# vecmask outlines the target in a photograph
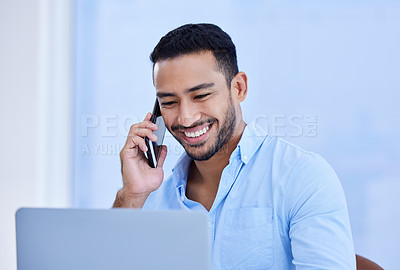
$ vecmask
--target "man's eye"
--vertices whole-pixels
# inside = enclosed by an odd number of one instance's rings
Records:
[[[165,102],[161,103],[161,106],[167,106],[171,105],[175,103],[175,101],[171,101],[169,102]]]
[[[193,98],[195,99],[201,99],[206,97],[210,95],[210,93],[206,93],[208,94],[197,95]]]

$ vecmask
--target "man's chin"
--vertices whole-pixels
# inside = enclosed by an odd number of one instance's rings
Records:
[[[206,145],[209,140],[207,140],[197,144],[189,144],[182,139],[175,136],[174,136],[177,140],[183,147],[188,155],[194,160],[198,161],[202,161],[209,160],[215,153],[215,152],[212,148],[216,148],[209,145]]]
[[[202,161],[209,160],[214,154],[214,152],[212,151],[194,151],[191,149],[187,149],[189,148],[185,147],[185,150],[188,155],[194,160],[198,161]]]
[[[213,155],[206,155],[208,154],[202,155],[194,155],[188,152],[187,153],[190,157],[192,159],[196,161],[205,161],[211,159]]]
[[[198,148],[203,147],[206,143],[206,141],[196,144],[188,144],[186,143],[184,147],[186,149],[184,150],[191,149],[200,149]]]

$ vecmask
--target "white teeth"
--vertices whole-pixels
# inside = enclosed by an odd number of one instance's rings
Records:
[[[195,138],[200,136],[207,132],[209,128],[209,126],[206,127],[201,130],[197,131],[193,133],[194,132],[184,132],[184,134],[188,137]]]

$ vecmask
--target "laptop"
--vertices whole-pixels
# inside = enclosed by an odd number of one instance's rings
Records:
[[[16,214],[17,270],[131,270],[135,269],[144,270],[162,269],[185,270],[205,270],[210,269],[210,241],[207,215],[192,211],[151,211],[128,209],[60,209],[20,208]]]

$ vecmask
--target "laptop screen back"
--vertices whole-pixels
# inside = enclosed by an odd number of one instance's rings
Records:
[[[209,269],[210,265],[208,221],[206,215],[197,212],[187,211],[144,211],[129,209],[86,210],[82,209],[34,209],[24,208],[17,211],[16,216],[17,244],[17,260],[18,270],[72,270],[85,270],[89,269],[104,270],[116,269],[120,270],[145,269],[186,269]]]

